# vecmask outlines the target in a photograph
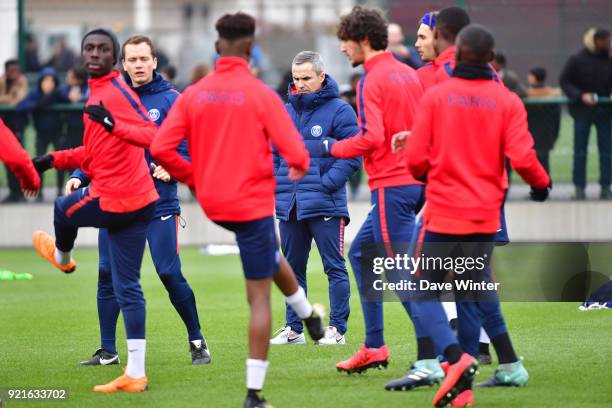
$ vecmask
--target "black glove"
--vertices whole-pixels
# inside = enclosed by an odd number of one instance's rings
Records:
[[[548,198],[550,190],[552,189],[552,180],[550,185],[543,189],[537,189],[533,187],[531,187],[530,196],[531,200],[538,202],[542,202],[544,201]]]
[[[111,134],[113,130],[115,125],[114,119],[112,115],[104,106],[102,102],[100,102],[99,105],[89,105],[84,108],[84,112],[87,113],[90,119],[100,124]]]
[[[320,147],[320,151],[323,156],[331,156],[331,151],[334,144],[338,140],[331,138],[325,138],[321,140]]]
[[[49,154],[45,154],[45,155],[38,156],[32,159],[32,162],[37,172],[40,174],[53,167],[54,158],[53,156]]]

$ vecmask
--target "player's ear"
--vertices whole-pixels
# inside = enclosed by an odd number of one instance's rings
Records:
[[[221,53],[220,51],[219,40],[216,40],[215,43],[215,49],[216,53],[220,55]]]
[[[251,58],[253,51],[254,46],[254,42],[253,39],[250,38],[246,40],[247,42],[247,54],[249,59]]]
[[[156,57],[154,57],[153,60],[153,70],[156,70],[157,69],[158,61]]]

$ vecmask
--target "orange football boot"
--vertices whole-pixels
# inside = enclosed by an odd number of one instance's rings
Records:
[[[385,344],[379,348],[367,348],[363,344],[361,349],[350,358],[336,364],[337,370],[346,372],[350,374],[355,372],[360,373],[365,371],[370,368],[378,368],[382,367],[386,368],[388,364],[389,354],[388,348]]]
[[[129,377],[126,373],[116,379],[106,384],[102,385],[96,385],[92,391],[98,392],[109,393],[121,391],[126,392],[133,392],[131,393],[147,391],[148,386],[147,377],[135,378]]]
[[[39,230],[33,233],[32,239],[34,247],[38,254],[58,269],[65,273],[72,273],[76,268],[76,262],[72,258],[69,264],[62,265],[57,262],[55,258],[55,239],[49,234],[43,231]]]

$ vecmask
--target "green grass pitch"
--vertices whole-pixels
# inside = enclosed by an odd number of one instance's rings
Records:
[[[78,269],[74,274],[66,276],[47,264],[32,250],[0,250],[0,269],[32,273],[33,281],[0,281],[0,387],[35,388],[68,387],[68,401],[56,403],[26,402],[6,403],[5,407],[240,407],[244,397],[247,319],[248,313],[240,264],[237,256],[214,257],[202,255],[195,249],[182,250],[183,270],[196,295],[203,331],[211,348],[213,360],[210,366],[191,366],[184,327],[171,305],[146,253],[141,279],[147,300],[147,373],[151,390],[141,394],[97,394],[91,391],[93,385],[107,382],[121,374],[121,366],[99,367],[80,367],[77,362],[88,357],[99,345],[96,306],[97,255],[94,250],[76,250]],[[484,407],[612,407],[612,311],[579,312],[576,304],[552,303],[506,303],[503,307],[517,351],[523,356],[530,375],[529,385],[525,388],[476,390],[477,405]],[[264,394],[277,407],[430,407],[435,388],[420,389],[412,392],[387,392],[382,388],[388,380],[401,376],[416,354],[412,326],[399,303],[387,303],[385,311],[386,337],[391,353],[390,369],[349,376],[336,372],[333,364],[357,351],[363,339],[364,327],[352,276],[351,314],[346,346],[329,347],[301,346],[271,347],[270,364]],[[318,256],[313,249],[309,268],[310,298],[327,304],[327,285]],[[281,327],[284,321],[283,300],[276,289],[273,296],[273,327]],[[118,349],[125,363],[125,338],[121,319],[118,334]],[[482,369],[477,381],[487,379],[495,369],[491,366]]]

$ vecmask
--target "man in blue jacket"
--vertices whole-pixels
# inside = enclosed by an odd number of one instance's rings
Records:
[[[340,98],[337,84],[329,75],[325,74],[320,54],[310,51],[304,51],[297,54],[292,63],[292,82],[289,86],[287,109],[296,127],[300,132],[311,157],[310,167],[305,177],[298,181],[291,181],[288,176],[288,165],[275,151],[276,199],[276,215],[280,222],[281,249],[295,272],[300,286],[307,290],[306,270],[312,239],[316,243],[329,281],[330,321],[324,337],[318,344],[344,344],[349,312],[350,285],[343,254],[345,226],[349,221],[345,184],[361,163],[359,158],[347,160],[321,156],[319,146],[321,139],[328,138],[339,140],[353,136],[359,132],[356,115],[350,105]],[[305,344],[301,319],[287,305],[285,327],[271,340],[271,344]]]
[[[35,148],[37,157],[46,153],[50,143],[56,151],[64,147],[61,141],[62,125],[61,117],[54,111],[45,109],[50,105],[61,102],[59,86],[59,80],[56,70],[50,67],[45,67],[39,73],[37,81],[37,86],[29,92],[25,99],[18,103],[15,109],[17,113],[30,114],[36,131],[36,137]],[[62,171],[57,171],[57,183],[58,195],[61,195],[66,173]],[[38,197],[38,201],[43,201],[42,189]],[[41,173],[41,185],[44,176]]]
[[[207,344],[201,333],[198,315],[193,291],[182,274],[177,234],[178,230],[180,209],[176,181],[172,180],[167,172],[153,160],[148,150],[145,150],[146,160],[150,165],[156,188],[160,197],[156,204],[156,210],[147,232],[147,239],[156,270],[168,292],[170,300],[186,326],[193,365],[208,364],[211,359]],[[179,94],[170,83],[154,70],[157,64],[154,45],[147,36],[133,36],[124,43],[122,49],[122,60],[123,66],[128,75],[126,80],[140,98],[150,117],[158,126],[162,123]],[[115,347],[115,336],[119,307],[113,289],[106,229],[99,229],[99,267],[98,306],[101,340],[101,348],[96,351],[90,360],[82,361],[81,365],[106,365],[119,363],[119,357]],[[67,194],[89,182],[81,171],[77,169],[66,186]],[[177,149],[184,158],[189,159],[186,139]]]

